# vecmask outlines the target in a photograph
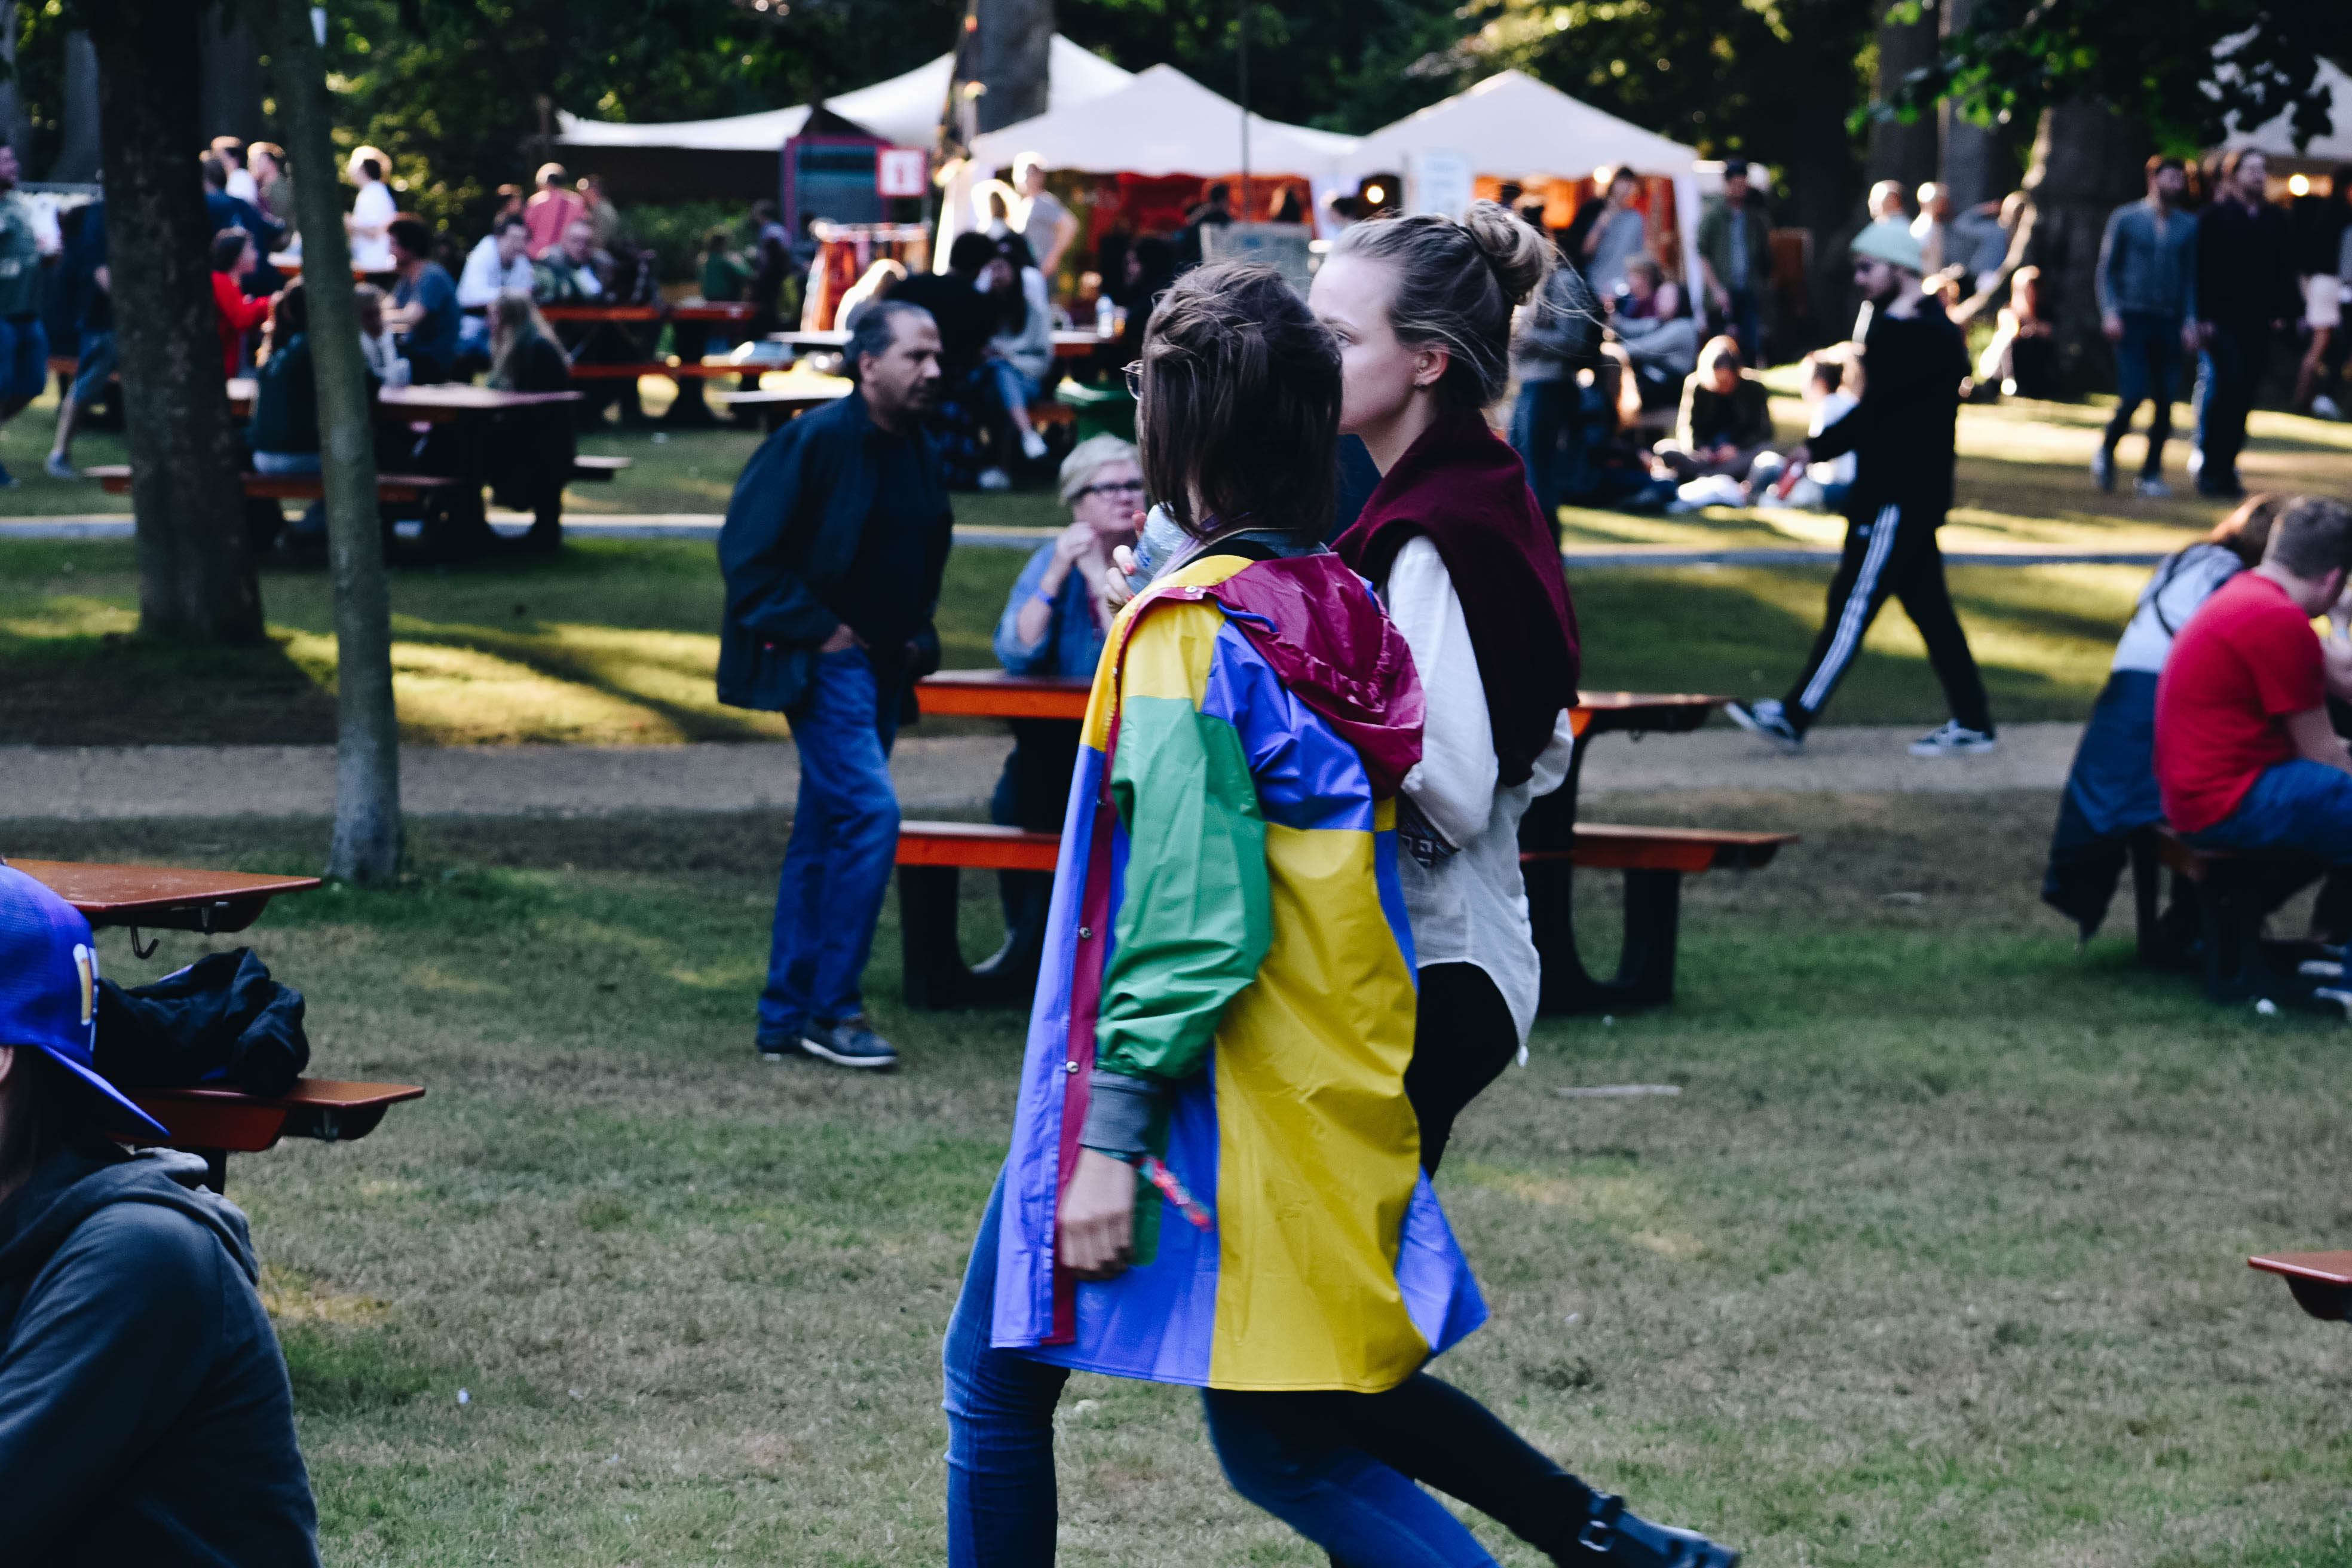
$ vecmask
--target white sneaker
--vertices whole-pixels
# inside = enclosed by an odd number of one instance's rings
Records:
[[[1802,748],[1802,735],[1787,717],[1783,704],[1778,699],[1764,699],[1748,705],[1735,701],[1725,704],[1726,714],[1741,729],[1778,743],[1783,750],[1793,752]]]
[[[1011,478],[1003,468],[992,468],[981,471],[977,478],[978,488],[986,491],[1006,491],[1011,488]]]
[[[2314,397],[2310,411],[2315,416],[2333,421],[2341,421],[2344,417],[2341,408],[2334,399],[2323,394]]]
[[[1033,429],[1024,434],[1022,440],[1024,455],[1029,461],[1035,462],[1043,459],[1048,452],[1047,443],[1040,433]]]
[[[2135,489],[2140,497],[2150,499],[2168,499],[2173,493],[2168,484],[2159,478],[2143,477],[2135,481]]]
[[[2103,492],[2112,492],[2115,482],[2115,467],[2113,454],[2103,448],[2095,454],[2090,466],[2090,473],[2095,487]]]
[[[1955,720],[1911,743],[1908,749],[1912,755],[1921,757],[1963,756],[1988,753],[1997,749],[1997,740],[1992,734],[1978,731],[1962,726]]]

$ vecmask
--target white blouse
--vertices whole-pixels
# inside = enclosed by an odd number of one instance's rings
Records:
[[[1518,856],[1517,829],[1531,799],[1560,787],[1576,743],[1566,709],[1558,715],[1550,742],[1536,761],[1529,780],[1502,787],[1483,681],[1461,604],[1438,550],[1427,536],[1414,536],[1398,552],[1382,595],[1412,655],[1427,700],[1423,757],[1402,782],[1403,795],[1457,851],[1427,868],[1411,854],[1399,855],[1401,879],[1419,966],[1468,962],[1492,979],[1511,1010],[1523,1052],[1539,995],[1541,965],[1534,945]]]

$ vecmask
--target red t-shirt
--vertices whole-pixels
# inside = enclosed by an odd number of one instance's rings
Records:
[[[2320,646],[2307,617],[2277,583],[2252,571],[2240,574],[2212,594],[2179,634],[2159,679],[2156,704],[2155,763],[2166,818],[2178,832],[2197,832],[2226,819],[2264,770],[2298,755],[2283,722],[2285,716],[2323,706],[2326,696]]]

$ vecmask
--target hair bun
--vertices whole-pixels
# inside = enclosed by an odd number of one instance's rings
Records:
[[[1493,269],[1509,304],[1515,307],[1528,300],[1541,285],[1555,263],[1555,248],[1546,237],[1499,203],[1481,199],[1469,204],[1461,224]]]

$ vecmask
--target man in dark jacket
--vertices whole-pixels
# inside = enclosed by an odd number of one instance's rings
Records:
[[[1727,704],[1727,714],[1742,726],[1794,750],[1828,700],[1888,595],[1897,597],[1920,633],[1952,710],[1953,720],[1910,746],[1914,756],[1965,755],[1992,751],[1996,743],[1984,686],[1949,595],[1936,535],[1952,501],[1958,395],[1969,368],[1964,340],[1936,301],[1922,291],[1920,241],[1899,217],[1871,224],[1853,241],[1855,282],[1874,310],[1864,352],[1864,385],[1861,404],[1787,457],[1786,472],[1802,475],[1809,461],[1855,453],[1858,471],[1846,500],[1848,528],[1843,556],[1830,586],[1825,620],[1802,672],[1784,699]]]
[[[800,792],[779,886],[769,978],[760,1004],[756,1047],[770,1061],[803,1053],[847,1068],[889,1068],[898,1055],[866,1023],[859,988],[893,862],[899,815],[887,761],[908,685],[940,662],[933,620],[953,523],[937,455],[920,426],[940,377],[940,336],[929,312],[892,298],[859,311],[844,354],[858,389],[832,405],[793,421],[762,444],[739,479],[719,543],[727,595],[718,679],[719,700],[730,705],[787,713],[801,763]]]
[[[83,917],[23,872],[0,867],[0,1563],[239,1564],[239,1568],[316,1568],[315,1512],[294,1429],[288,1374],[256,1286],[259,1272],[242,1214],[200,1186],[204,1162],[178,1152],[131,1156],[104,1134],[163,1131],[94,1070],[96,951]]]
[[[2246,422],[2266,369],[2271,335],[2286,328],[2301,311],[2293,263],[2291,226],[2287,214],[2266,200],[2267,162],[2260,150],[2240,149],[2223,159],[2220,196],[2198,219],[2195,308],[2202,350],[2195,395],[2197,438],[2191,470],[2200,494],[2223,500],[2243,495],[2236,463],[2245,441]]]

